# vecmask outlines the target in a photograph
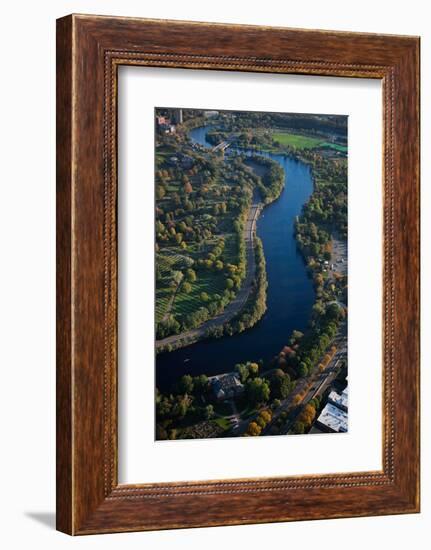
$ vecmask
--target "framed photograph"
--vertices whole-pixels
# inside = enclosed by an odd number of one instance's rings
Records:
[[[69,535],[419,512],[419,37],[75,15],[57,20],[57,528]]]

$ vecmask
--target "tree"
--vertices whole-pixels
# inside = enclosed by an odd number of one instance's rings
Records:
[[[192,288],[191,284],[185,281],[182,287],[183,292],[186,292],[184,293],[189,294],[191,292]]]
[[[156,199],[158,200],[162,199],[165,195],[166,194],[166,190],[163,186],[159,185],[157,185],[156,190]]]
[[[193,269],[189,268],[186,271],[186,277],[187,281],[191,283],[195,282],[197,278],[196,273]]]
[[[270,389],[269,385],[266,381],[261,378],[255,378],[250,380],[248,380],[246,386],[246,393],[247,397],[251,403],[255,405],[259,403],[264,403],[269,399],[270,393]]]
[[[303,362],[300,362],[298,370],[300,377],[304,377],[307,376],[308,372],[308,369],[306,363],[302,361]]]
[[[301,331],[295,330],[293,330],[289,343],[291,345],[293,345],[302,339],[304,335]]]
[[[252,436],[259,436],[262,430],[262,428],[254,421],[252,421],[249,425],[247,431],[248,434]]]
[[[293,404],[295,405],[298,405],[302,400],[303,396],[301,394],[297,394],[297,396],[296,394],[293,400]]]
[[[313,306],[312,308],[314,316],[320,316],[324,315],[325,311],[325,309],[321,303],[320,302],[316,302]]]
[[[272,419],[272,413],[268,410],[265,410],[261,411],[259,416],[267,423],[271,421]]]
[[[291,385],[290,376],[286,373],[279,369],[277,369],[271,378],[270,382],[271,396],[281,399],[285,399],[288,395],[291,389]]]
[[[323,275],[321,273],[317,273],[314,277],[314,283],[316,287],[322,286],[324,281],[323,279]]]
[[[326,309],[326,317],[331,321],[336,321],[340,319],[343,315],[344,313],[341,308],[336,302],[329,304]]]
[[[181,271],[173,271],[172,274],[172,278],[176,285],[178,285],[181,281],[183,277],[183,275]]]
[[[200,298],[202,302],[208,302],[209,298],[208,294],[206,292],[202,292],[200,295]]]
[[[263,429],[265,428],[267,424],[262,416],[259,415],[256,420],[256,423]]]
[[[259,371],[259,365],[256,363],[252,362],[247,364],[250,377],[256,377]]]
[[[156,426],[156,440],[166,440],[168,439],[168,435],[164,427],[158,424]]]
[[[312,425],[311,424],[314,419],[316,414],[316,410],[314,406],[310,403],[304,407],[304,408],[300,415],[298,420],[304,424],[306,426]]]
[[[180,418],[184,418],[186,415],[191,404],[192,400],[186,393],[185,395],[176,397],[178,398],[177,402],[176,402],[172,413]]]
[[[227,278],[226,281],[226,288],[230,290],[231,289],[234,287],[234,282],[231,278]]]
[[[187,394],[191,394],[193,390],[194,386],[193,377],[187,374],[182,376],[179,383],[179,387],[180,393]]]
[[[305,427],[303,422],[297,421],[293,426],[292,430],[294,434],[304,434],[305,430]]]
[[[240,364],[236,364],[235,366],[235,370],[239,375],[240,379],[243,384],[246,382],[249,376],[249,370],[247,366],[248,365]]]
[[[209,420],[210,419],[214,416],[214,408],[212,404],[208,404],[205,408],[205,419]]]
[[[194,388],[193,390],[194,394],[200,394],[204,393],[208,390],[209,382],[208,378],[205,374],[201,374],[193,379]]]

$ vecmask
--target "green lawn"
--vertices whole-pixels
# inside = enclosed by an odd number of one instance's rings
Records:
[[[156,316],[156,323],[162,320],[167,311],[168,306],[170,302],[171,293],[164,289],[159,289],[161,290],[157,290],[156,297],[156,306],[155,310]]]
[[[231,422],[228,420],[224,418],[218,418],[213,421],[216,423],[216,424],[225,430],[229,429],[231,426]]]
[[[197,272],[197,280],[191,284],[192,288],[191,292],[188,295],[180,290],[176,295],[172,309],[172,312],[176,317],[190,314],[203,306],[208,305],[200,299],[201,292],[206,292],[210,297],[216,293],[221,294],[224,290],[226,285],[225,280],[225,275],[222,273],[202,270]]]
[[[283,132],[275,132],[273,135],[273,139],[283,145],[291,146],[302,149],[310,149],[318,147],[322,144],[322,139],[302,135]]]
[[[326,147],[342,152],[346,153],[347,151],[347,147],[333,143],[327,142],[325,142],[321,144],[321,147]]]

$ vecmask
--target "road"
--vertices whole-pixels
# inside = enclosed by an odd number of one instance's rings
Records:
[[[192,340],[198,340],[205,336],[207,329],[221,326],[232,319],[239,313],[246,303],[253,285],[256,267],[255,265],[254,242],[256,223],[263,205],[255,193],[243,231],[245,241],[247,270],[245,278],[235,298],[226,307],[223,312],[204,323],[195,329],[176,335],[169,336],[161,340],[156,340],[156,349],[169,345],[176,347],[184,340],[188,343]]]

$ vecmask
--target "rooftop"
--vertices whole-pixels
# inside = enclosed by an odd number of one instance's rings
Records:
[[[210,378],[212,390],[217,398],[233,397],[235,395],[242,392],[243,388],[244,388],[238,377],[236,373],[228,373],[216,376]]]
[[[318,418],[317,422],[331,431],[336,432],[348,432],[348,416],[346,412],[335,406],[330,403],[328,403],[324,408]]]
[[[332,404],[338,407],[344,411],[348,411],[348,393],[347,386],[340,395],[336,391],[331,391],[331,392],[328,397],[328,401]]]

